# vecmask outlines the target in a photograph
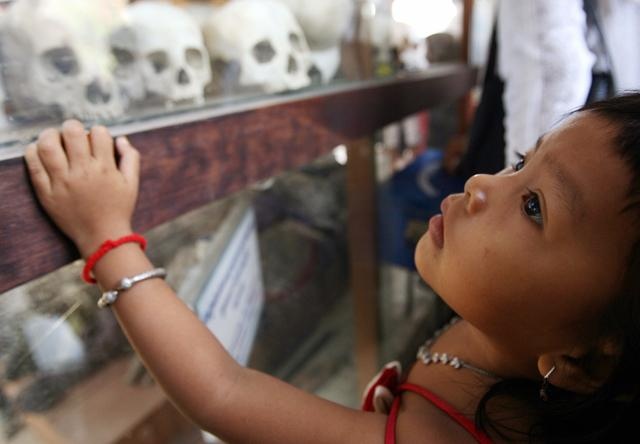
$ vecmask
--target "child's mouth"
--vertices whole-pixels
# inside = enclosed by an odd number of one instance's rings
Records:
[[[442,214],[438,214],[429,219],[429,226],[428,231],[431,238],[434,244],[440,249],[442,249],[444,245],[444,229],[443,218]]]

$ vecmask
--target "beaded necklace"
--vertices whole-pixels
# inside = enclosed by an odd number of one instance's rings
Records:
[[[500,379],[498,376],[488,371],[472,365],[455,356],[450,355],[446,353],[440,353],[436,352],[432,353],[429,349],[436,339],[443,333],[460,320],[460,317],[453,317],[450,322],[440,329],[436,331],[434,335],[423,344],[419,349],[416,358],[426,365],[435,364],[441,364],[448,365],[456,369],[464,368],[485,376],[496,379]]]

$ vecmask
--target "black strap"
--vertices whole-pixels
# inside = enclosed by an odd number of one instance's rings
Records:
[[[599,61],[604,63],[606,70],[598,70],[599,63],[594,64],[594,68],[592,71],[592,82],[586,103],[604,99],[614,96],[616,91],[614,77],[614,68],[612,60],[600,22],[597,12],[596,0],[583,0],[583,7],[586,16],[587,30],[594,30],[598,40],[594,43],[595,47],[591,48],[598,57],[604,57]]]
[[[496,69],[497,53],[497,25],[495,25],[491,38],[489,53],[481,97],[469,133],[469,139],[466,151],[455,173],[466,180],[474,174],[479,173],[493,174],[503,169],[505,161],[505,134],[504,121],[505,113],[502,99],[504,90],[504,83],[497,73]]]

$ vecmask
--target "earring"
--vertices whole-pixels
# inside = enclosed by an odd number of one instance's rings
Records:
[[[547,373],[544,377],[539,393],[541,399],[546,402],[549,398],[548,393],[549,383],[549,379],[552,373],[556,370],[556,366],[554,365]]]

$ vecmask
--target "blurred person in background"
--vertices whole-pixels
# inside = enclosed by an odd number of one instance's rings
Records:
[[[611,96],[618,92],[640,88],[640,56],[637,31],[640,27],[640,0],[500,0],[497,6],[497,22],[492,39],[482,93],[465,150],[457,150],[453,146],[447,168],[466,178],[477,173],[494,173],[518,161],[518,152],[524,152],[534,145],[538,136],[548,131],[569,112],[589,102]]]

